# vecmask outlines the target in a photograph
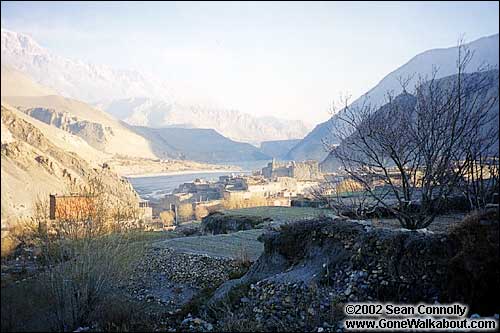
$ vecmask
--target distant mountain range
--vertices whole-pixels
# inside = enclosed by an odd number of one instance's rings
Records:
[[[198,128],[211,128],[225,136],[237,141],[248,142],[257,145],[264,140],[301,139],[310,131],[311,127],[299,120],[288,120],[271,117],[257,117],[234,110],[230,110],[219,105],[207,97],[195,95],[191,89],[175,83],[168,84],[158,79],[136,71],[126,70],[117,70],[106,66],[89,64],[84,62],[65,58],[54,54],[42,47],[28,35],[2,29],[1,34],[2,63],[32,78],[38,84],[46,87],[61,96],[87,102],[111,114],[118,119],[137,126],[160,127],[170,126]]]
[[[364,95],[351,103],[353,106],[364,101],[366,97],[371,104],[381,106],[384,102],[386,93],[391,91],[396,95],[401,93],[402,89],[398,81],[399,77],[413,76],[409,83],[408,88],[414,87],[418,79],[418,75],[430,75],[435,65],[439,70],[437,78],[453,75],[456,71],[457,47],[449,47],[451,48],[434,49],[426,51],[414,57],[405,64],[386,76],[373,88]],[[314,159],[321,161],[325,159],[328,154],[321,140],[325,140],[331,143],[336,143],[331,131],[336,125],[338,121],[338,116],[334,115],[331,119],[323,123],[319,124],[303,139],[289,151],[285,158],[293,160],[301,160]],[[469,72],[476,71],[478,67],[487,64],[498,68],[499,50],[499,34],[484,37],[467,44],[470,50],[474,51],[474,56],[468,67]]]
[[[302,121],[286,120],[273,117],[256,117],[237,111],[197,105],[185,105],[175,102],[141,97],[115,100],[110,103],[97,103],[97,107],[122,120],[129,124],[133,125],[158,128],[167,126],[174,127],[197,128],[213,129],[227,137],[237,141],[247,142],[257,145],[262,141],[286,139],[302,139],[311,128],[305,125]]]
[[[250,144],[246,143],[236,142],[223,136],[214,130],[210,129],[172,128],[154,128],[135,126],[130,126],[131,130],[147,139],[151,143],[151,147],[156,156],[164,159],[168,158],[184,160],[192,160],[204,162],[229,162],[257,160],[267,160],[273,157],[264,154],[257,148]]]
[[[335,114],[329,121],[318,125],[304,138],[300,139],[308,131],[308,127],[299,121],[284,120],[271,117],[258,118],[233,110],[224,109],[207,100],[187,97],[163,82],[134,71],[121,71],[71,60],[52,54],[26,35],[2,29],[2,100],[30,116],[83,138],[89,144],[105,154],[149,158],[190,159],[197,161],[219,162],[276,158],[294,160],[314,159],[323,161],[328,155],[323,146],[323,140],[335,143],[330,131],[339,119]],[[414,75],[408,86],[414,86],[418,75],[429,75],[435,65],[439,67],[438,78],[454,74],[458,48],[451,48],[429,50],[418,55],[388,75],[362,97],[354,101],[353,106],[366,98],[374,105],[384,105],[384,96],[390,90],[396,95],[402,92],[397,78]],[[498,67],[499,47],[498,34],[479,39],[467,45],[475,54],[468,68],[472,71],[484,63]]]
[[[121,121],[117,120],[107,113],[77,100],[56,95],[46,95],[50,90],[32,81],[25,75],[6,66],[2,66],[2,102],[37,120],[80,137],[88,144],[109,157],[116,155],[134,157],[156,159],[174,159],[213,163],[260,160],[267,160],[273,157],[265,154],[259,148],[247,143],[237,142],[225,137],[212,129],[186,128],[152,128],[129,125]],[[29,96],[15,96],[21,95],[24,90]],[[15,81],[15,85],[8,84]]]

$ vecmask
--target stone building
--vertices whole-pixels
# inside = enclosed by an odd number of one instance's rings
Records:
[[[95,197],[91,196],[73,195],[61,195],[51,194],[49,197],[49,218],[52,220],[56,219],[73,220],[84,220],[95,215],[96,209]]]
[[[290,161],[286,162],[278,162],[274,160],[268,163],[267,167],[262,168],[262,174],[265,178],[270,179],[274,179],[278,177],[289,177],[294,178],[300,180],[315,180],[320,179],[322,175],[319,168],[319,163],[314,160],[305,161],[301,162]]]

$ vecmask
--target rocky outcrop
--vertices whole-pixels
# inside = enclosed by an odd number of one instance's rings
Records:
[[[31,216],[34,202],[39,199],[48,200],[48,193],[66,194],[73,191],[77,191],[88,184],[88,180],[98,178],[102,180],[104,190],[112,202],[118,202],[137,203],[138,197],[128,181],[124,180],[107,168],[86,161],[78,154],[61,147],[62,142],[51,141],[64,134],[55,128],[49,130],[57,132],[49,135],[23,118],[24,115],[15,109],[2,106],[1,113],[2,131],[8,131],[9,139],[2,142],[1,150],[2,200],[2,227],[7,227],[13,224],[20,218]],[[74,136],[66,139],[74,139],[75,143],[85,143]],[[87,148],[81,146],[82,151]]]
[[[36,119],[78,136],[86,141],[95,148],[100,150],[104,150],[106,142],[108,141],[108,137],[113,135],[113,131],[111,127],[98,123],[80,119],[78,117],[74,116],[67,112],[60,112],[51,108],[35,107],[37,108],[19,108],[19,110]]]

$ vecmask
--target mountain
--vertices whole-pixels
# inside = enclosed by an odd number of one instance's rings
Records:
[[[294,140],[282,140],[268,141],[262,142],[260,148],[263,153],[277,159],[283,159],[290,149],[294,147],[300,140],[296,139]]]
[[[94,108],[85,103],[76,100],[55,95],[44,95],[51,92],[50,89],[36,83],[29,77],[2,65],[2,101],[47,124],[55,126],[73,134],[78,135],[98,150],[111,155],[117,154],[135,157],[156,158],[150,147],[149,142],[145,139],[131,131],[124,124],[102,111]],[[4,90],[4,83],[13,83],[13,86],[7,85]]]
[[[37,83],[52,89],[60,95],[89,102],[94,102],[108,98],[123,98],[133,96],[153,96],[169,99],[171,88],[158,80],[135,71],[123,70],[115,70],[105,66],[89,64],[81,61],[76,61],[52,54],[27,35],[3,29],[1,35],[2,65],[7,65],[34,78]]]
[[[261,152],[259,149],[247,143],[236,142],[223,136],[212,129],[169,128],[152,128],[136,126],[130,126],[131,129],[151,142],[151,146],[155,154],[160,157],[165,159],[170,158],[214,163],[256,160],[268,160],[270,157]]]
[[[496,102],[490,110],[489,108],[487,118],[490,122],[480,129],[479,133],[484,137],[489,133],[490,126],[496,126],[498,130],[499,116],[499,102],[498,98],[499,90],[499,70],[490,70],[488,71],[464,74],[462,84],[471,87],[477,87],[477,82],[482,82],[487,88],[482,94],[474,93],[468,96],[469,102],[464,105],[489,105],[494,97],[496,97]],[[417,99],[414,95],[404,92],[395,97],[392,103],[398,107],[398,110],[411,110],[415,108],[417,104]],[[336,172],[341,168],[341,164],[331,152],[320,164],[322,172]],[[457,78],[456,74],[439,79],[435,81],[436,86],[445,89],[448,87],[452,87]],[[373,115],[379,121],[387,121],[388,109],[394,106],[390,104],[385,104],[375,111]],[[498,137],[497,142],[490,151],[492,155],[498,156]],[[343,141],[335,149],[346,147]],[[477,88],[471,88],[472,91]]]
[[[49,88],[59,95],[69,98],[76,99],[98,106],[99,108],[132,125],[156,127],[174,126],[178,127],[211,128],[232,139],[257,144],[265,140],[299,139],[304,137],[311,128],[301,121],[280,119],[271,117],[257,117],[220,106],[209,98],[198,94],[191,88],[176,82],[168,84],[156,78],[136,71],[126,70],[118,70],[102,65],[96,65],[69,59],[54,54],[42,47],[29,36],[3,29],[1,33],[2,65],[6,65],[33,78],[36,83]]]
[[[138,198],[131,185],[109,170],[100,166],[106,155],[88,145],[85,141],[78,137],[52,126],[47,125],[2,102],[1,111],[1,177],[2,181],[1,192],[1,206],[2,228],[7,227],[21,218],[30,216],[33,211],[33,205],[36,199],[48,199],[48,193],[65,194],[86,184],[90,178],[102,177],[104,184],[105,193],[117,200],[137,202]]]
[[[302,138],[309,129],[302,121],[294,120],[285,120],[272,117],[256,117],[234,110],[229,110],[198,105],[187,105],[148,98],[131,98],[127,99],[116,100],[108,104],[96,105],[115,117],[132,125],[150,127],[165,127],[210,128],[233,140],[252,143],[256,145],[263,141],[270,140]]]
[[[373,105],[380,105],[384,104],[385,95],[388,91],[392,91],[396,95],[400,94],[402,91],[397,78],[412,75],[414,76],[409,82],[408,87],[414,87],[418,79],[418,74],[423,75],[430,75],[435,65],[439,68],[437,78],[453,75],[456,71],[456,63],[458,52],[457,46],[448,48],[434,49],[426,51],[414,57],[405,64],[386,76],[373,88],[364,95],[356,100],[350,105],[354,106],[368,98]],[[298,160],[315,159],[321,161],[328,155],[323,146],[322,140],[326,140],[331,143],[336,143],[331,134],[331,129],[336,126],[338,117],[334,115],[331,119],[318,125],[286,155],[286,159]],[[474,56],[471,61],[468,68],[469,71],[474,71],[482,65],[487,64],[498,67],[499,49],[499,34],[481,38],[466,45],[474,52]]]
[[[22,80],[18,80],[20,73],[4,66],[2,80],[6,82],[16,82],[16,91],[9,88],[3,91],[21,96],[2,96],[2,101],[14,106],[17,110],[48,125],[53,126],[80,137],[91,146],[110,158],[116,155],[154,159],[186,159],[204,162],[218,162],[269,159],[266,155],[261,153],[258,148],[246,143],[235,142],[210,129],[181,129],[177,128],[153,129],[135,127],[117,120],[107,113],[92,107],[86,103],[56,95],[35,95],[49,93],[48,89],[34,82],[28,77],[23,75]],[[34,96],[23,96],[25,91]]]

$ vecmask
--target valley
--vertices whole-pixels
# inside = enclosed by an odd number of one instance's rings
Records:
[[[499,253],[499,43],[497,3],[423,3],[234,2],[180,3],[156,2],[2,2],[1,69],[1,332],[348,332],[363,320],[397,329],[401,318],[354,316],[346,310],[356,303],[414,305],[418,304],[463,305],[467,310],[455,322],[486,325],[498,330],[500,278]],[[424,322],[442,323],[451,318],[433,315]],[[452,39],[465,30],[473,39]],[[407,323],[425,321],[420,316],[409,317]]]

